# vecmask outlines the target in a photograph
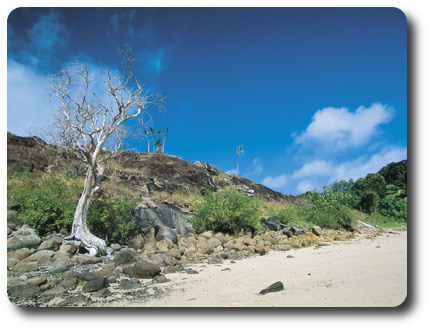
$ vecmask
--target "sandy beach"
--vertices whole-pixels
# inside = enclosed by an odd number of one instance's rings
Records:
[[[200,274],[167,274],[169,282],[157,285],[166,293],[163,297],[139,303],[127,304],[128,307],[394,307],[402,304],[407,294],[407,231],[385,233],[373,239],[367,239],[362,236],[350,241],[336,242],[329,246],[307,248],[282,252],[274,251],[264,256],[250,258],[234,262],[226,261],[222,265],[210,264],[197,264],[191,266]],[[259,296],[259,291],[280,280],[286,288],[282,291]],[[119,302],[108,304],[112,306],[120,306]]]

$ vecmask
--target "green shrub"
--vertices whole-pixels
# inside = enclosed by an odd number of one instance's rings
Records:
[[[312,191],[307,194],[307,198],[313,202],[313,206],[303,210],[304,216],[307,220],[309,222],[324,228],[341,229],[351,230],[354,226],[354,221],[352,211],[348,206],[348,202],[352,197],[348,192],[342,191],[336,191],[324,185],[324,193],[319,193],[316,191]]]
[[[107,240],[119,238],[127,236],[131,228],[133,217],[131,213],[131,208],[137,205],[137,201],[132,199],[128,196],[126,196],[122,199],[114,199],[110,196],[106,194],[92,202],[88,211],[87,220],[88,226],[92,233]]]
[[[209,230],[233,234],[239,234],[242,229],[249,229],[254,232],[258,232],[262,231],[262,226],[259,219],[261,214],[259,210],[261,203],[260,201],[247,196],[233,188],[227,188],[227,189],[215,192],[211,192],[207,191],[202,202],[196,206],[196,213],[191,221],[196,232],[199,233]]]
[[[380,201],[378,211],[380,214],[398,221],[402,221],[407,222],[407,203],[402,199],[390,197],[385,197]]]
[[[20,180],[14,180],[13,184],[8,185],[8,203],[19,206],[18,216],[22,219],[24,223],[38,230],[42,234],[52,231],[64,233],[70,232],[72,222],[76,206],[76,199],[79,194],[80,187],[76,184],[68,184],[63,178],[54,176],[43,178],[33,177],[29,175],[20,177]]]
[[[54,231],[64,234],[70,233],[77,203],[82,191],[82,183],[63,176],[50,175],[43,178],[30,174],[15,174],[8,175],[8,205],[19,206],[18,216],[27,225],[38,230],[41,235]],[[128,195],[123,193],[122,198],[115,198],[107,194],[94,198],[88,211],[87,224],[92,233],[103,238],[110,239],[127,235],[130,229],[132,217],[130,209],[138,203]]]

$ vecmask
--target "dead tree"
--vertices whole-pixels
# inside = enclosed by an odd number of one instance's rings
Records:
[[[47,133],[52,143],[73,150],[77,156],[86,166],[86,174],[83,190],[76,209],[70,235],[64,238],[63,244],[83,245],[91,255],[102,254],[107,252],[106,242],[91,233],[87,226],[87,213],[93,197],[101,188],[102,179],[104,175],[104,166],[107,159],[115,156],[123,145],[124,140],[128,134],[123,125],[127,121],[137,118],[144,118],[153,106],[164,108],[164,98],[161,94],[152,92],[143,83],[139,82],[132,69],[133,60],[129,51],[123,51],[125,58],[125,63],[122,74],[114,75],[110,69],[105,69],[102,79],[104,84],[103,92],[98,95],[93,87],[93,83],[101,83],[89,73],[89,66],[76,61],[59,72],[54,77],[51,90],[60,102],[52,117],[52,123]]]

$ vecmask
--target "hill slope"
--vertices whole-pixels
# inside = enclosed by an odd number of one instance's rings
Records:
[[[202,192],[206,189],[215,190],[232,185],[243,191],[250,196],[261,197],[269,201],[288,201],[298,204],[306,203],[302,198],[283,194],[272,190],[263,185],[251,181],[247,179],[228,175],[216,167],[203,161],[189,162],[178,157],[160,154],[144,154],[128,151],[124,151],[108,162],[105,180],[115,184],[120,183],[125,184],[135,196],[150,196],[159,191],[165,191],[172,193],[177,191],[188,192]],[[21,137],[8,133],[7,138],[7,163],[8,169],[25,170],[32,172],[54,172],[67,173],[74,177],[83,177],[85,172],[83,165],[72,153],[47,144],[42,139],[31,137]]]

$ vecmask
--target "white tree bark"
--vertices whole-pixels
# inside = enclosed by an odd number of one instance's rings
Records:
[[[140,118],[142,123],[144,114],[149,117],[148,108],[153,105],[163,108],[164,98],[161,94],[153,93],[138,81],[131,68],[132,60],[128,51],[123,51],[126,58],[126,71],[121,77],[112,77],[109,69],[105,70],[106,75],[103,83],[106,88],[104,96],[99,97],[91,87],[92,79],[89,73],[89,67],[77,61],[72,64],[72,68],[65,68],[54,77],[52,92],[56,95],[60,102],[57,110],[52,119],[49,129],[43,131],[46,138],[56,145],[72,149],[83,163],[87,164],[87,171],[83,190],[76,209],[72,226],[71,234],[65,238],[63,243],[78,245],[83,244],[91,255],[102,254],[108,252],[106,242],[92,234],[87,225],[87,214],[94,194],[99,191],[104,172],[102,165],[109,158],[114,157],[123,145],[123,140],[127,137],[127,133],[122,127],[123,122],[136,118]],[[109,144],[109,151],[102,151],[105,144]]]

